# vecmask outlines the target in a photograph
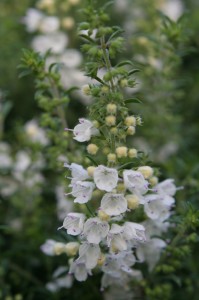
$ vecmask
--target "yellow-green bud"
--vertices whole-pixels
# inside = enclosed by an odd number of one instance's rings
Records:
[[[135,133],[135,127],[133,126],[129,126],[127,129],[126,133],[128,134],[126,135],[134,135]]]
[[[138,126],[142,125],[142,121],[141,117],[137,116],[139,117],[136,117],[136,125],[140,125]]]
[[[123,88],[128,86],[128,80],[126,79],[122,79],[120,82],[120,86],[123,87]]]
[[[133,195],[128,195],[126,196],[128,208],[131,209],[136,209],[139,205],[139,197],[137,195],[131,194]]]
[[[133,158],[137,157],[137,150],[135,148],[131,148],[130,150],[129,148],[128,154],[129,158]]]
[[[90,165],[87,169],[88,175],[91,177],[93,177],[94,172],[96,168],[97,167],[91,166]]]
[[[80,246],[78,242],[70,242],[66,244],[65,247],[65,251],[68,256],[75,256],[77,253],[79,249],[79,245]]]
[[[102,93],[108,93],[109,91],[109,87],[104,85],[103,85],[101,89]]]
[[[158,178],[156,176],[152,176],[149,180],[149,183],[153,186],[157,185],[158,183]]]
[[[117,127],[112,127],[110,130],[110,131],[113,135],[117,135],[118,131]]]
[[[92,122],[95,128],[99,128],[100,126],[99,122],[97,120],[93,120]]]
[[[101,267],[104,263],[106,259],[106,257],[102,252],[99,258],[98,257],[97,265]]]
[[[141,172],[143,175],[145,179],[146,179],[150,178],[153,174],[153,169],[149,166],[142,166],[138,168],[137,171]]]
[[[103,153],[106,155],[108,155],[110,152],[110,148],[108,147],[104,147],[103,149]]]
[[[89,85],[84,85],[82,88],[83,93],[86,95],[90,95],[91,92],[90,89]]]
[[[128,148],[124,146],[120,146],[122,147],[117,147],[116,149],[116,153],[118,158],[127,157],[127,154]]]
[[[71,5],[75,5],[79,4],[80,0],[68,0],[68,1]]]
[[[117,105],[113,103],[109,103],[106,107],[107,113],[110,114],[116,114],[117,110]]]
[[[117,192],[120,193],[124,193],[126,190],[126,188],[124,184],[122,183],[118,183],[117,188]]]
[[[89,144],[87,147],[87,152],[92,155],[95,155],[97,152],[99,148],[98,147],[96,144]]]
[[[127,117],[126,117],[124,122],[126,126],[136,126],[136,118],[133,116],[129,116]]]
[[[116,157],[117,159],[116,154],[112,153],[109,153],[107,156],[108,162],[109,162],[115,163],[116,161]]]
[[[54,250],[55,255],[59,255],[63,253],[64,253],[65,248],[64,250],[65,246],[63,243],[57,242],[54,246],[53,250]]]
[[[62,27],[65,29],[70,29],[74,27],[75,23],[73,18],[71,17],[65,17],[62,21]]]
[[[105,221],[109,221],[110,220],[110,216],[106,214],[103,210],[99,210],[98,213],[98,218],[99,216],[100,220]]]
[[[115,116],[110,115],[105,118],[105,122],[107,126],[114,126],[116,124],[116,120]]]

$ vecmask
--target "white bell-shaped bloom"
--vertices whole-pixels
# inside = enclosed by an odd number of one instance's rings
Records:
[[[68,43],[68,38],[66,34],[62,32],[55,32],[53,33],[43,34],[35,36],[32,41],[32,47],[35,51],[40,52],[43,54],[50,49],[53,54],[59,54],[63,52]]]
[[[106,193],[103,197],[101,201],[101,209],[108,215],[113,216],[117,216],[123,213],[127,210],[127,199],[122,195],[124,194],[118,194]]]
[[[29,8],[26,13],[26,15],[27,16],[23,17],[22,21],[26,26],[27,31],[29,32],[33,32],[38,30],[40,23],[44,16],[39,10],[33,8]]]
[[[89,120],[83,119],[79,119],[79,124],[75,126],[73,131],[74,135],[74,139],[80,142],[82,142],[89,141],[91,137],[99,134],[99,130],[98,129],[94,127],[93,123]]]
[[[72,179],[71,182],[72,184],[78,181],[82,181],[88,179],[89,177],[88,173],[81,165],[74,163],[73,163],[70,165],[66,163],[64,163],[64,167],[65,167],[71,170]]]
[[[163,249],[164,248],[166,247],[166,243],[162,240],[158,238],[152,238],[145,244],[140,244],[138,248],[136,250],[136,254],[140,262],[144,262],[145,260],[148,264],[150,272],[154,267],[160,258],[161,253]]]
[[[123,233],[124,233],[124,227],[116,224],[112,224],[112,225],[107,237],[107,243],[110,248],[111,246],[111,250],[114,252],[127,250],[127,242]]]
[[[156,189],[158,194],[173,196],[175,195],[177,189],[174,183],[174,179],[168,179],[166,180],[165,180],[155,186],[155,190]]]
[[[84,225],[83,233],[86,237],[89,243],[98,244],[107,236],[109,229],[109,225],[106,221],[102,221],[97,217],[93,218],[91,218],[86,221]]]
[[[168,228],[169,228],[170,224],[169,222],[161,222],[158,218],[157,220],[147,219],[146,221],[142,222],[142,225],[145,227],[146,231],[146,235],[147,239],[149,239],[153,236],[160,236],[163,232],[167,232]]]
[[[165,195],[153,194],[151,194],[144,197],[146,202],[145,202],[144,206],[144,210],[146,214],[149,218],[154,220],[159,219],[159,221],[163,221],[170,217],[170,213],[171,215],[170,210],[173,205],[174,205],[175,201],[173,197]]]
[[[146,180],[141,172],[130,170],[125,170],[123,173],[123,177],[125,186],[128,190],[137,195],[141,195],[145,194],[148,190],[148,181]]]
[[[88,276],[89,275],[87,274],[92,275],[89,269],[87,269],[85,263],[85,259],[82,257],[80,257],[72,263],[69,270],[69,274],[73,274],[76,279],[77,280],[81,282],[86,280]]]
[[[88,269],[92,269],[96,266],[101,253],[100,248],[98,244],[92,244],[85,242],[80,246],[79,251],[79,257],[84,257],[85,261],[86,268]]]
[[[67,233],[74,236],[78,235],[83,231],[83,227],[85,218],[85,215],[81,213],[69,213],[65,219],[64,218],[63,226],[58,229],[64,228],[67,229]]]
[[[117,170],[113,168],[109,168],[102,165],[100,165],[95,169],[94,174],[94,181],[96,185],[100,190],[104,190],[108,192],[112,191],[117,185],[118,179],[118,174]]]
[[[42,252],[46,254],[47,255],[51,256],[55,255],[54,248],[54,247],[57,242],[55,240],[49,239],[47,240],[46,240],[44,244],[42,244],[40,248]]]
[[[125,222],[123,226],[124,230],[124,235],[128,241],[133,240],[140,242],[145,242],[146,240],[145,231],[145,227],[142,225],[137,223],[131,222]]]
[[[86,203],[91,199],[93,191],[95,187],[95,184],[92,182],[88,182],[78,181],[72,185],[72,194],[75,198],[74,203],[79,203],[81,204]]]
[[[59,29],[60,23],[58,18],[54,16],[46,16],[48,17],[44,17],[41,22],[39,28],[42,33],[50,33],[55,32]]]

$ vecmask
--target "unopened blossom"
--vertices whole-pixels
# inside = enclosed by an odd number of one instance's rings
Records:
[[[127,189],[133,193],[138,195],[142,195],[146,193],[148,190],[148,181],[144,178],[143,174],[137,171],[129,170],[125,170],[123,173],[124,183]]]
[[[116,216],[126,212],[127,208],[127,200],[124,196],[123,194],[118,194],[106,193],[103,197],[101,201],[101,206],[100,208],[108,215],[112,216]]]
[[[74,139],[78,141],[78,142],[82,142],[89,141],[91,137],[99,134],[99,130],[98,129],[94,127],[93,123],[89,120],[87,120],[82,118],[80,119],[79,120],[79,124],[75,126],[73,131],[74,137]]]
[[[109,226],[108,222],[104,221],[101,221],[98,217],[94,217],[87,220],[84,225],[83,233],[86,237],[89,243],[98,244],[107,236],[109,230]]]
[[[83,231],[83,227],[85,218],[85,215],[81,213],[69,213],[65,219],[64,218],[63,226],[58,229],[64,228],[67,229],[67,233],[74,236],[78,235]]]
[[[109,168],[102,165],[100,165],[95,169],[94,174],[94,181],[98,189],[107,191],[108,192],[112,191],[117,185],[118,179],[118,174],[117,170],[113,168]]]
[[[87,269],[94,269],[97,264],[101,254],[100,248],[98,244],[93,244],[86,242],[85,242],[80,246],[79,251],[79,257],[80,257],[85,259],[85,264]]]
[[[142,244],[139,245],[136,250],[136,254],[140,262],[142,262],[146,261],[149,267],[150,272],[153,269],[160,258],[161,253],[164,248],[166,247],[166,243],[162,240],[158,238],[151,238],[147,243],[142,245]]]
[[[91,199],[93,191],[95,187],[95,184],[91,182],[89,182],[77,181],[76,183],[72,184],[72,193],[71,193],[75,198],[74,203],[79,203],[81,204],[86,203]]]
[[[87,274],[92,275],[90,270],[86,268],[85,262],[85,258],[83,257],[79,257],[78,259],[73,262],[72,263],[69,270],[69,274],[73,274],[76,279],[77,280],[81,282],[86,280],[88,276],[89,275]]]

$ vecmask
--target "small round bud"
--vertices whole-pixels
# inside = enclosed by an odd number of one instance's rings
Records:
[[[104,263],[106,259],[106,257],[102,252],[99,258],[98,257],[97,265],[101,267]]]
[[[54,249],[54,253],[55,255],[59,255],[63,253],[64,253],[65,248],[64,250],[65,246],[63,243],[57,242],[54,246],[53,251]]]
[[[110,152],[110,148],[108,147],[104,147],[103,149],[103,153],[106,155],[108,155]]]
[[[137,157],[137,150],[135,148],[131,148],[130,150],[129,148],[128,154],[129,158],[133,158]]]
[[[141,117],[136,117],[136,125],[142,126],[140,125],[142,125],[142,121]]]
[[[117,193],[124,193],[126,190],[126,188],[124,184],[122,183],[118,183],[117,188]]]
[[[105,122],[107,126],[114,126],[116,124],[116,120],[115,116],[110,115],[105,118]]]
[[[127,157],[127,151],[128,151],[127,147],[123,146],[119,147],[116,148],[116,153],[118,158]]]
[[[109,87],[104,85],[103,85],[101,89],[102,93],[108,93],[109,91]]]
[[[137,171],[141,172],[143,175],[145,179],[146,179],[150,178],[153,174],[153,169],[149,166],[142,166],[138,168]]]
[[[87,84],[88,85],[84,85],[82,88],[83,93],[86,95],[90,95],[91,93],[89,85]]]
[[[126,117],[124,122],[126,126],[136,126],[136,118],[133,116],[129,116],[127,117]]]
[[[97,167],[91,166],[90,165],[87,169],[88,175],[91,177],[93,177],[94,172],[96,168]]]
[[[74,27],[75,23],[73,18],[71,17],[65,17],[64,19],[63,17],[62,23],[62,27],[65,29],[70,29]]]
[[[96,144],[89,144],[87,147],[87,152],[92,155],[95,155],[97,152],[99,148],[98,147]]]
[[[78,242],[70,242],[66,244],[65,247],[65,251],[68,256],[75,256],[77,253],[79,249],[79,245],[80,246]]]
[[[116,158],[116,154],[113,153],[109,153],[107,156],[108,162],[115,163],[116,161],[117,156]]]
[[[131,209],[136,209],[139,205],[139,197],[137,195],[131,194],[133,195],[128,195],[126,196],[128,208]]]
[[[110,220],[110,216],[106,214],[103,210],[99,210],[98,213],[98,218],[99,216],[100,220],[105,221],[109,221]]]
[[[99,122],[97,120],[93,120],[92,122],[95,128],[99,128],[100,126]]]
[[[129,126],[127,129],[126,133],[128,134],[126,135],[134,135],[135,133],[135,127],[133,126]]]
[[[123,87],[123,88],[128,86],[128,80],[126,79],[122,79],[120,82],[120,86]]]
[[[75,5],[79,4],[80,0],[68,0],[68,1],[71,5]]]
[[[149,180],[149,183],[153,186],[157,185],[158,183],[158,178],[156,176],[152,176]]]
[[[101,191],[97,189],[93,191],[93,198],[98,198],[102,196],[102,191]]]
[[[112,127],[110,130],[110,131],[113,135],[117,135],[118,131],[117,127]]]
[[[144,46],[147,46],[149,44],[149,40],[145,37],[139,37],[138,39],[137,37],[137,41],[140,45]]]
[[[106,107],[107,113],[110,114],[116,114],[117,110],[117,106],[113,103],[109,103]]]

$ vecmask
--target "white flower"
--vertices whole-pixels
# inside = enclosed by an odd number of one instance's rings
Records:
[[[111,216],[115,216],[119,215],[123,213],[127,210],[127,199],[122,195],[124,194],[118,194],[106,193],[103,197],[101,201],[101,207],[100,207],[106,214]]]
[[[49,141],[47,138],[45,131],[41,128],[38,125],[37,121],[33,119],[25,124],[25,127],[24,127],[29,139],[33,142],[37,142],[41,144],[42,145],[46,145],[50,142]]]
[[[42,33],[51,33],[57,31],[59,29],[60,23],[58,18],[54,16],[49,16],[44,18],[43,18],[40,24],[39,28]]]
[[[142,223],[146,230],[146,235],[148,239],[153,236],[160,236],[162,233],[167,231],[170,225],[170,223],[168,222],[161,222],[160,220],[156,220],[148,219],[146,221],[142,222]]]
[[[96,185],[100,190],[104,190],[108,192],[112,191],[117,185],[118,179],[118,173],[116,169],[112,168],[108,168],[102,165],[100,165],[95,169],[94,174],[94,181]]]
[[[141,263],[142,262],[146,261],[147,262],[149,266],[149,270],[151,271],[154,267],[160,258],[160,255],[162,251],[162,249],[166,247],[166,243],[162,240],[158,238],[152,238],[145,244],[140,244],[138,248],[136,250],[136,254]]]
[[[75,198],[74,203],[79,203],[81,204],[86,203],[91,199],[94,187],[95,187],[95,184],[91,182],[88,182],[78,181],[70,186],[72,186],[72,194]]]
[[[44,16],[39,10],[32,8],[31,8],[27,10],[26,15],[27,16],[23,17],[22,21],[26,26],[27,31],[29,32],[33,32],[37,30],[38,30],[39,25]]]
[[[60,62],[64,64],[67,68],[75,68],[79,66],[81,64],[82,60],[82,56],[80,52],[78,50],[74,49],[69,49],[65,50],[63,54],[62,54],[60,58]]]
[[[1,142],[0,145],[0,168],[10,168],[12,165],[12,159],[10,153],[10,149],[9,145],[3,142]]]
[[[85,218],[85,215],[81,213],[69,213],[65,219],[64,218],[63,226],[58,229],[64,228],[67,229],[67,233],[74,236],[78,235],[82,232]]]
[[[133,193],[137,195],[141,195],[145,194],[148,190],[148,183],[145,179],[142,173],[141,173],[137,171],[129,170],[125,170],[123,173],[124,183],[127,189]]]
[[[61,243],[51,239],[48,239],[44,244],[40,246],[41,251],[47,255],[51,256],[58,255],[64,252],[65,244],[63,243]]]
[[[66,271],[67,273],[67,268],[62,266],[55,270],[55,271],[53,274],[53,279],[52,281],[47,283],[46,285],[46,289],[52,292],[56,292],[60,290],[62,288],[71,288],[71,287],[73,283],[73,277],[70,275],[69,274],[65,275]],[[58,276],[63,275],[60,277]]]
[[[35,51],[40,52],[43,54],[50,49],[52,53],[57,54],[59,54],[63,52],[68,43],[68,39],[67,35],[61,32],[55,32],[57,33],[46,34],[35,36],[32,41],[32,46]]]
[[[57,215],[59,220],[62,221],[63,221],[66,215],[73,210],[73,207],[74,205],[72,200],[67,198],[64,194],[64,187],[62,186],[57,186],[55,189],[56,198],[57,202]]]
[[[80,257],[72,263],[70,267],[69,274],[74,274],[75,279],[81,282],[86,280],[88,276],[89,275],[87,274],[92,275],[90,271],[86,268],[85,261],[84,257]]]
[[[155,186],[155,188],[159,194],[165,195],[174,196],[177,190],[177,189],[174,183],[174,179],[168,179],[166,180],[165,180]]]
[[[124,233],[124,227],[116,224],[112,224],[112,225],[107,237],[107,243],[110,248],[111,246],[111,250],[113,250],[113,252],[118,251],[118,250],[121,251],[127,250],[127,242],[123,233]]]
[[[89,177],[88,173],[82,166],[75,163],[73,163],[70,165],[69,166],[66,162],[64,165],[64,167],[66,167],[71,170],[72,180],[71,182],[72,184],[78,181],[82,181],[88,179]]]
[[[107,236],[109,229],[109,225],[107,222],[103,221],[102,221],[97,217],[93,218],[91,218],[86,221],[84,225],[83,233],[86,237],[89,243],[98,244]]]
[[[79,124],[75,126],[73,131],[74,135],[74,139],[80,142],[90,141],[91,136],[100,134],[99,133],[99,130],[96,128],[94,126],[92,122],[88,120],[82,118],[80,119],[79,120]]]
[[[124,233],[127,240],[135,240],[141,242],[142,242],[146,241],[145,230],[144,226],[140,224],[132,222],[125,222],[123,228],[124,226]]]
[[[88,269],[92,269],[96,266],[101,253],[100,248],[98,244],[90,244],[86,242],[82,244],[79,249],[79,255],[80,257],[84,257],[85,261],[86,268]]]

